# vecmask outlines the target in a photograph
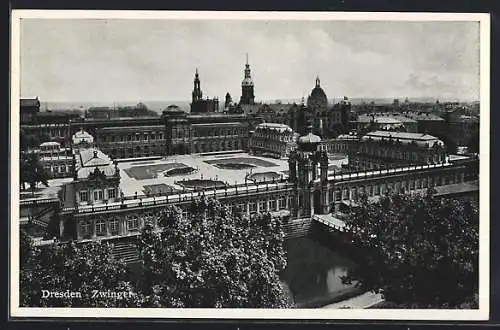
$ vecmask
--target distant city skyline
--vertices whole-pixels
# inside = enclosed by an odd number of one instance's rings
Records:
[[[255,89],[256,101],[265,101],[307,98],[318,75],[329,100],[347,96],[351,98],[397,98],[403,101],[405,97],[447,100],[479,100],[479,24],[474,22],[328,21],[231,21],[209,20],[146,20],[22,19],[21,26],[21,97],[39,97],[42,102],[93,102],[100,103],[181,100],[190,101],[195,69],[198,68],[204,97],[218,97],[222,102],[227,91],[235,102],[239,100],[246,52],[248,53]]]

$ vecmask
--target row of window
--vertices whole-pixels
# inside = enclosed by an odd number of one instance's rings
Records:
[[[109,226],[109,235],[118,235],[120,232],[120,224],[118,218],[112,218],[107,221],[103,219],[100,219],[95,222],[95,236],[108,236],[108,230],[107,226]],[[81,237],[86,238],[90,238],[92,235],[92,222],[84,222],[80,224],[80,233]],[[128,231],[138,231],[140,228],[140,219],[136,216],[127,219],[126,223],[126,227]]]
[[[446,185],[456,183],[459,179],[454,175],[448,175],[450,176],[438,177],[432,178],[432,177],[421,179],[411,179],[407,181],[395,182],[390,182],[386,184],[378,184],[374,185],[350,188],[337,188],[335,192],[335,201],[354,199],[358,198],[359,194],[365,193],[369,196],[379,196],[385,194],[387,190],[396,191],[402,190],[406,191],[410,191],[418,189],[423,189],[434,186]],[[329,191],[331,201],[334,197],[334,190]]]
[[[248,202],[248,211],[251,213],[263,212],[272,211],[283,210],[287,208],[286,199],[287,197],[283,196],[276,200],[273,199],[268,201],[264,200],[256,201],[252,201]],[[240,210],[246,213],[247,207],[247,203],[242,203],[236,202],[238,203],[230,203],[226,204],[231,211],[236,210]]]
[[[92,228],[92,222],[82,222],[80,225],[80,236],[84,238],[90,238],[92,235],[92,229],[95,229],[95,236],[104,236],[108,235],[108,228],[109,230],[109,235],[118,235],[120,232],[120,221],[116,218],[112,218],[107,221],[103,219],[96,220],[94,228]],[[256,202],[254,201],[248,203],[249,207],[249,212],[251,213],[271,211],[276,211],[278,206],[279,211],[287,208],[286,201],[287,197],[283,196],[276,200],[268,200],[270,201],[261,200]],[[142,223],[137,215],[132,217],[128,217],[126,221],[126,230],[131,231],[138,231]],[[229,203],[227,205],[231,211],[239,209],[244,212],[247,210],[246,203]],[[187,216],[187,211],[183,210],[183,216]],[[93,192],[99,194],[97,190]]]
[[[369,148],[362,146],[359,151],[371,155],[383,157],[388,157],[406,160],[411,160],[415,161],[419,160],[423,161],[426,160],[430,162],[434,161],[435,162],[439,161],[443,156],[439,154],[435,154],[429,155],[425,152],[420,152],[422,153],[403,151],[399,150],[376,148]]]
[[[137,141],[141,141],[160,140],[164,139],[164,135],[162,134],[133,134],[131,135],[103,135],[102,138],[102,142],[116,142]]]
[[[69,172],[70,165],[58,165],[60,166],[47,164],[43,166],[45,167],[44,168],[47,172],[56,174],[59,173],[63,174]]]
[[[259,133],[255,133],[252,137],[252,139],[256,140],[260,140],[269,141],[269,140],[283,142],[293,142],[294,140],[294,136],[292,135],[272,135]]]
[[[277,151],[281,152],[286,150],[286,144],[284,143],[278,143],[274,141],[268,141],[252,141],[250,147],[258,147],[265,148],[270,150]]]
[[[104,190],[102,189],[97,189],[92,191],[92,195],[90,195],[89,191],[85,190],[79,192],[80,201],[83,202],[88,202],[90,197],[92,196],[94,201],[104,200]],[[114,188],[108,188],[110,189],[106,189],[107,195],[107,199],[112,199],[116,198],[116,189]]]
[[[194,135],[196,136],[194,137],[205,137],[218,136],[243,135],[247,133],[242,129],[234,129],[228,128],[230,129],[225,129],[217,128],[219,129],[215,129],[205,130],[207,129],[201,130],[196,130]]]

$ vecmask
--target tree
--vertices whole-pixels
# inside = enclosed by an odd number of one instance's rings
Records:
[[[37,147],[40,145],[40,141],[38,137],[34,134],[27,134],[22,128],[20,131],[20,149],[24,151],[25,150],[27,150],[31,148]]]
[[[141,296],[135,292],[133,284],[130,280],[130,276],[124,265],[113,257],[111,245],[97,242],[81,244],[72,243],[56,243],[39,248],[34,247],[31,238],[21,230],[20,253],[20,305],[28,307],[139,307],[141,303]],[[44,292],[64,292],[67,290],[80,293],[81,297],[70,298],[66,297],[50,297],[44,298]],[[118,292],[122,292],[122,297],[112,295]],[[124,297],[123,292],[131,293],[130,296]],[[96,297],[94,292],[100,292]]]
[[[40,162],[37,154],[33,152],[27,153],[20,153],[20,179],[22,186],[22,190],[25,190],[25,184],[28,183],[33,193],[39,183],[42,183],[43,185],[48,186],[48,182],[49,176],[47,172]]]
[[[230,214],[228,209],[216,201],[203,199],[192,204],[187,216],[183,216],[181,210],[175,207],[168,207],[158,220],[164,231],[156,233],[151,223],[145,225],[138,243],[142,262],[142,273],[140,287],[144,295],[147,306],[202,308],[227,307],[280,308],[288,306],[289,301],[279,279],[279,273],[286,267],[286,258],[284,248],[284,236],[279,219],[275,219],[268,214],[260,215],[250,218],[240,213]]]
[[[432,134],[436,137],[443,141],[446,151],[447,154],[456,154],[457,152],[458,146],[456,142],[450,135],[443,133],[441,134]]]
[[[369,203],[366,196],[362,196],[359,206],[352,209],[346,219],[346,226],[352,237],[352,243],[359,253],[360,257],[359,264],[344,277],[344,282],[351,283],[356,281],[358,286],[364,289],[383,293],[385,299],[404,307],[430,308],[456,308],[464,303],[473,301],[478,289],[478,273],[479,219],[478,208],[475,202],[436,197],[430,189],[425,195],[414,195],[392,194],[382,197],[379,202]]]

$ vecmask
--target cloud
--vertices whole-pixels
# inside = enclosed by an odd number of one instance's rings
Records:
[[[257,99],[299,98],[308,94],[314,86],[314,78],[319,74],[322,86],[329,98],[346,95],[351,97],[438,96],[478,98],[478,25],[472,22],[379,22],[251,21],[108,20],[22,20],[21,90],[23,95],[37,95],[46,100],[88,101],[149,100],[186,100],[190,98],[195,67],[199,68],[204,95],[223,97],[228,90],[235,99],[239,99],[245,59],[245,52],[249,54]]]

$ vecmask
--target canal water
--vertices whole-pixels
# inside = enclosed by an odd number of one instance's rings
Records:
[[[346,255],[341,253],[340,248],[333,248],[324,245],[313,238],[314,237],[307,237],[293,238],[286,241],[287,258],[288,262],[287,267],[281,275],[281,279],[289,294],[293,299],[296,307],[317,307],[338,301],[341,297],[343,298],[355,295],[358,291],[351,285],[346,285],[342,284],[341,277],[355,264]]]

